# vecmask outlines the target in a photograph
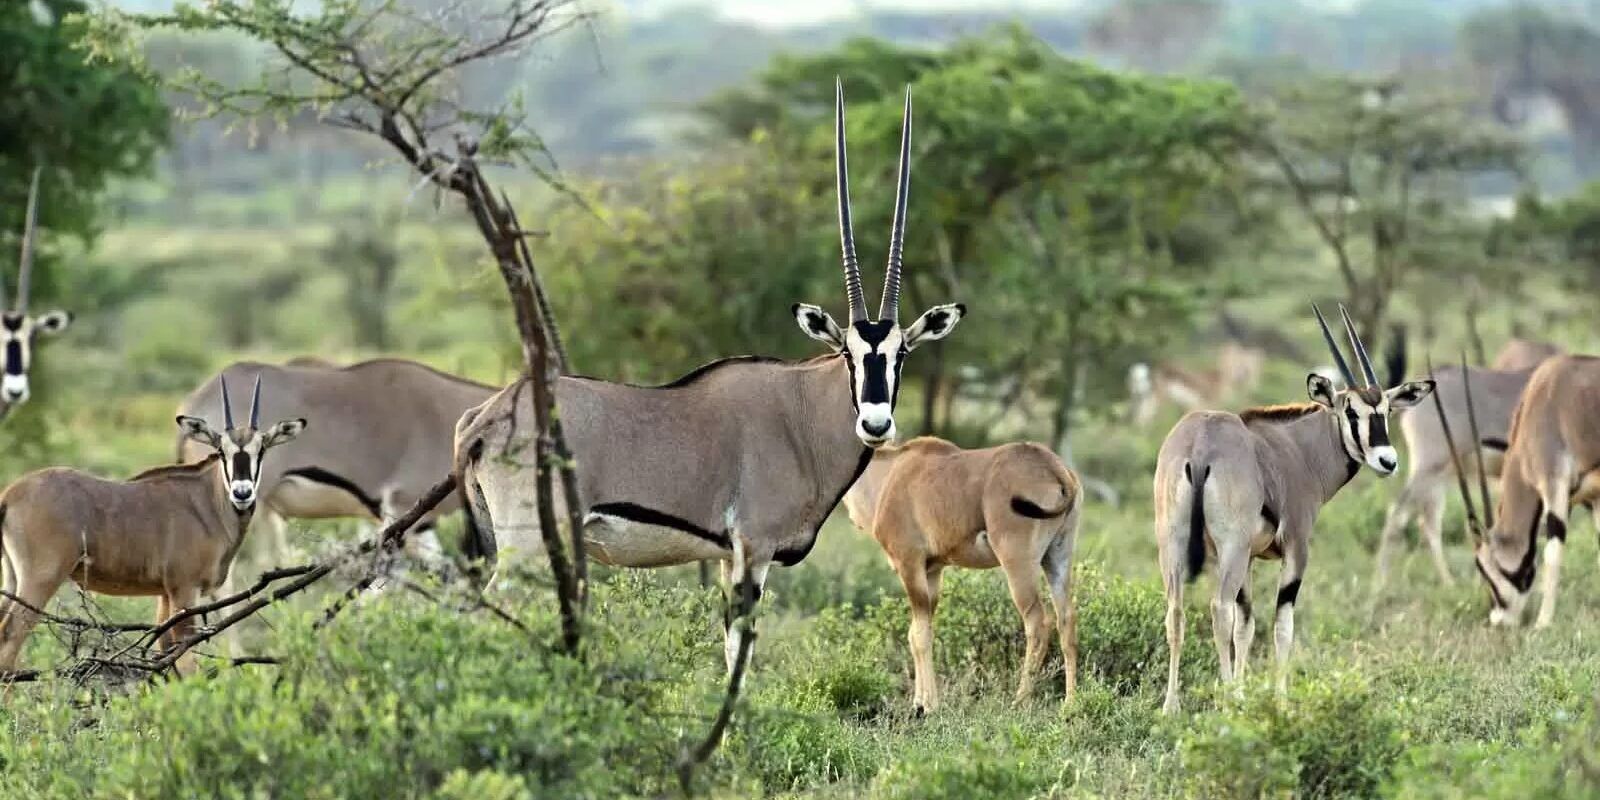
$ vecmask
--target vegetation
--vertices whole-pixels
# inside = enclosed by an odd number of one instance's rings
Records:
[[[791,301],[839,298],[825,87],[841,72],[849,98],[858,231],[887,230],[887,186],[904,82],[914,80],[917,119],[907,291],[966,301],[973,314],[935,369],[907,377],[905,429],[939,428],[967,443],[1071,437],[1076,464],[1125,499],[1086,508],[1076,574],[1082,664],[1079,697],[1064,704],[1058,676],[1041,677],[1039,697],[1011,703],[1022,630],[1000,574],[950,571],[936,622],[944,707],[925,719],[911,714],[906,602],[874,542],[836,515],[803,565],[775,571],[766,589],[750,680],[723,745],[687,787],[708,797],[1592,797],[1600,794],[1597,536],[1576,522],[1562,617],[1543,633],[1491,630],[1462,537],[1448,543],[1460,588],[1438,588],[1425,558],[1402,560],[1386,595],[1371,597],[1371,552],[1395,483],[1360,476],[1320,517],[1301,601],[1299,646],[1287,695],[1269,689],[1271,635],[1257,636],[1251,677],[1237,694],[1216,689],[1205,575],[1192,592],[1183,669],[1188,714],[1159,716],[1166,657],[1148,481],[1164,426],[1138,431],[1123,422],[1126,367],[1157,358],[1204,366],[1219,307],[1318,353],[1306,302],[1371,292],[1364,278],[1353,287],[1255,135],[1265,130],[1331,134],[1332,101],[1303,113],[1219,81],[1113,72],[1058,55],[1046,34],[1007,26],[936,49],[865,39],[778,61],[691,112],[707,138],[703,149],[561,171],[559,192],[525,170],[483,169],[518,202],[575,362],[589,373],[636,382],[667,380],[710,358],[742,352],[807,356],[786,309]],[[724,682],[717,591],[698,587],[693,568],[647,572],[595,569],[581,652],[564,653],[548,569],[529,564],[503,575],[486,597],[510,622],[460,588],[414,577],[318,623],[339,582],[266,612],[235,651],[208,645],[208,675],[129,687],[55,680],[12,686],[0,705],[0,792],[9,797],[662,797],[682,790],[678,765],[722,701]],[[128,216],[90,252],[68,244],[42,269],[80,316],[71,332],[40,350],[34,400],[5,421],[0,477],[55,463],[121,476],[171,458],[173,405],[212,369],[233,358],[405,356],[500,384],[524,370],[505,292],[475,224],[399,168],[329,173],[317,184],[121,183],[112,196]],[[1385,257],[1406,277],[1385,287],[1384,317],[1429,320],[1436,342],[1464,342],[1471,295],[1454,290],[1470,275],[1494,301],[1474,305],[1479,332],[1493,344],[1516,328],[1592,352],[1593,196],[1525,203],[1519,218],[1491,230],[1463,209],[1468,186],[1452,161],[1418,178],[1411,231]],[[67,591],[54,601],[59,612],[117,620],[148,617],[152,604]],[[1272,362],[1246,403],[1300,400],[1309,363]],[[1373,181],[1351,236],[1386,241],[1395,187]],[[1101,14],[1105,49],[1140,41],[1138,1]],[[294,543],[315,552],[351,539],[352,523],[295,524]],[[24,658],[34,667],[61,663],[73,642],[59,629],[35,635]],[[1154,69],[1202,55],[1205,47],[1169,29]],[[1450,148],[1481,141],[1472,125],[1427,125],[1427,136]],[[1239,25],[1208,3],[1176,3],[1219,36]],[[1255,597],[1271,598],[1277,569],[1266,563],[1253,576]],[[284,104],[289,143],[316,121]],[[1349,163],[1361,171],[1382,167],[1382,146]],[[1515,264],[1517,300],[1493,294]],[[275,661],[234,665],[225,656],[244,653]],[[1322,78],[1297,90],[1354,85]],[[264,567],[246,548],[245,576]]]

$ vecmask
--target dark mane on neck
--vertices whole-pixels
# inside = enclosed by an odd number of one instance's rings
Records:
[[[1239,416],[1246,425],[1259,421],[1264,422],[1279,422],[1295,420],[1309,415],[1323,408],[1315,403],[1304,402],[1273,405],[1250,408],[1240,412]]]
[[[698,383],[712,373],[727,367],[744,364],[785,364],[800,365],[813,363],[838,357],[838,353],[829,353],[807,359],[793,360],[757,355],[745,355],[722,358],[699,366],[688,373],[668,383],[656,385],[644,385],[628,383],[621,384],[636,388],[659,389],[674,389],[686,387]],[[563,376],[583,380],[601,382],[611,382],[604,379],[581,375]]]
[[[195,475],[204,471],[221,458],[220,454],[212,453],[202,460],[198,462],[179,464],[164,465],[145,470],[128,479],[128,482],[133,482],[157,479],[167,477],[177,477]]]

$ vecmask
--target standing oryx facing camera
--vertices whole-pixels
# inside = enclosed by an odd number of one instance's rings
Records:
[[[55,334],[66,328],[72,320],[68,312],[57,310],[35,316],[30,314],[28,308],[31,276],[37,233],[38,196],[41,170],[36,167],[31,181],[20,254],[16,298],[11,308],[0,312],[0,344],[3,348],[3,372],[0,376],[0,419],[15,406],[26,402],[30,396],[29,369],[31,365],[33,341],[37,334]],[[5,305],[4,282],[0,281],[0,307]]]
[[[573,453],[588,552],[603,563],[652,568],[714,558],[729,564],[734,587],[750,577],[757,595],[771,563],[795,565],[810,552],[822,523],[869,462],[874,449],[895,436],[894,407],[904,359],[916,346],[947,336],[964,314],[961,305],[937,306],[903,329],[897,318],[910,165],[911,101],[908,88],[904,109],[897,192],[884,292],[878,320],[868,318],[852,234],[846,163],[843,87],[836,86],[836,145],[838,209],[850,324],[843,328],[817,306],[796,305],[793,313],[804,333],[830,346],[831,355],[798,362],[742,357],[713,362],[665,386],[647,388],[572,376],[561,376],[553,387],[563,427]],[[531,393],[514,384],[463,416],[456,433],[456,461],[468,512],[477,526],[482,554],[493,555],[497,534],[516,547],[530,551],[538,546],[532,451],[526,444],[533,415]],[[739,625],[730,625],[726,646],[730,665],[738,649]],[[737,591],[729,621],[750,611]]]
[[[1399,461],[1388,435],[1388,416],[1394,411],[1414,405],[1433,391],[1432,381],[1407,383],[1385,390],[1380,385],[1361,340],[1341,306],[1346,331],[1365,379],[1354,376],[1319,311],[1315,315],[1348,389],[1336,390],[1329,379],[1315,372],[1307,376],[1307,389],[1312,402],[1252,409],[1238,415],[1222,412],[1192,412],[1177,423],[1160,450],[1154,485],[1155,528],[1168,604],[1166,627],[1169,649],[1169,681],[1163,710],[1173,714],[1179,707],[1178,671],[1184,630],[1183,584],[1198,575],[1210,550],[1217,556],[1218,589],[1211,604],[1220,680],[1227,684],[1243,674],[1254,629],[1249,594],[1249,570],[1253,559],[1282,559],[1275,625],[1275,648],[1280,688],[1285,684],[1293,633],[1294,606],[1305,568],[1314,521],[1318,512],[1365,464],[1384,477],[1394,473]]]
[[[11,669],[41,610],[69,577],[85,590],[110,595],[159,597],[157,622],[187,607],[224,581],[256,507],[258,479],[264,452],[297,436],[307,426],[304,418],[281,421],[264,430],[259,428],[261,384],[257,378],[248,425],[236,426],[223,383],[224,429],[219,431],[199,417],[178,416],[176,421],[183,434],[211,448],[211,455],[199,463],[154,468],[126,481],[107,480],[68,468],[43,469],[24,475],[0,493],[0,549],[4,555],[4,588],[26,604],[0,597],[0,669]],[[190,633],[194,620],[186,620],[162,637],[168,643],[180,641]],[[191,672],[193,657],[187,654],[176,663],[180,672]]]

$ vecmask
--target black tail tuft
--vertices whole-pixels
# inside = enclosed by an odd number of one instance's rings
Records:
[[[1196,478],[1191,464],[1185,463],[1185,474],[1192,486],[1189,536],[1186,549],[1187,561],[1187,580],[1192,581],[1200,574],[1204,566],[1206,558],[1204,502],[1203,491],[1210,469],[1209,465],[1202,468]]]
[[[1404,324],[1397,323],[1392,326],[1390,339],[1385,355],[1385,366],[1388,374],[1386,387],[1397,387],[1406,380],[1407,356],[1407,330]]]
[[[1505,452],[1510,445],[1506,439],[1495,437],[1483,437],[1480,442],[1482,447],[1500,452]]]
[[[1066,503],[1059,509],[1053,510],[1045,509],[1034,503],[1022,497],[1013,497],[1010,504],[1013,511],[1021,516],[1034,519],[1052,519],[1058,517],[1068,509]]]
[[[457,489],[460,497],[464,521],[464,536],[461,547],[462,554],[469,563],[468,571],[481,585],[486,568],[491,570],[497,553],[497,546],[492,521],[487,508],[483,503],[481,489],[476,483],[475,468],[482,453],[483,443],[480,439],[468,449],[466,461],[458,468]]]

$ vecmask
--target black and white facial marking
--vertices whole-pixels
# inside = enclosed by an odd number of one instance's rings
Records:
[[[1482,540],[1474,545],[1474,565],[1486,582],[1490,597],[1490,625],[1495,626],[1515,626],[1519,624],[1525,604],[1531,593],[1537,570],[1537,538],[1540,522],[1547,519],[1544,503],[1539,502],[1527,526],[1526,544],[1516,568],[1508,569],[1496,555],[1499,549],[1494,542],[1505,542],[1502,526],[1515,524],[1503,516],[1497,519],[1495,528]]]
[[[1410,407],[1427,397],[1434,387],[1433,381],[1409,382],[1388,390],[1366,387],[1336,391],[1331,380],[1314,371],[1306,378],[1309,398],[1333,412],[1347,456],[1355,463],[1364,463],[1380,475],[1386,477],[1393,474],[1399,466],[1398,454],[1390,440],[1388,418],[1395,411]]]
[[[844,330],[820,307],[797,303],[793,309],[798,324],[807,335],[830,346],[847,360],[851,380],[852,400],[856,413],[855,433],[865,445],[875,448],[894,440],[897,432],[894,414],[905,356],[921,344],[947,337],[966,312],[963,304],[939,305],[924,313],[909,328],[901,329],[892,319],[857,321]]]
[[[263,457],[268,449],[294,439],[307,426],[304,419],[281,421],[264,432],[251,427],[230,429],[222,433],[215,432],[202,418],[181,415],[176,418],[178,424],[188,438],[210,446],[220,455],[230,503],[241,512],[250,511],[256,502]]]
[[[0,342],[3,346],[4,372],[0,377],[0,415],[11,407],[25,402],[30,398],[29,371],[32,361],[33,338],[39,334],[52,335],[66,328],[71,322],[72,316],[64,311],[54,311],[35,316],[13,311],[0,312]]]

